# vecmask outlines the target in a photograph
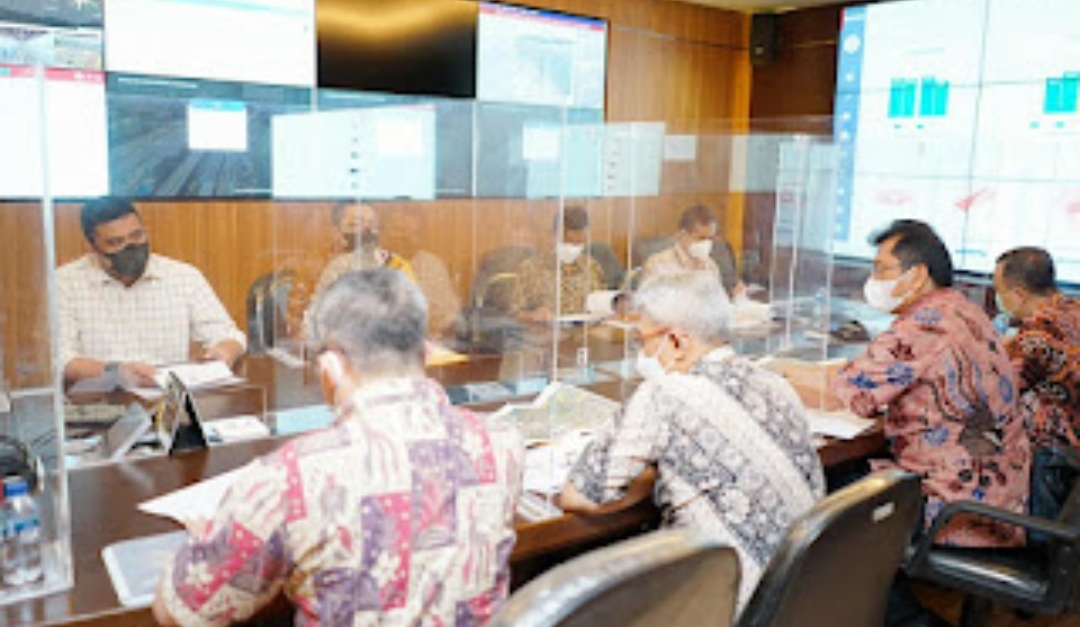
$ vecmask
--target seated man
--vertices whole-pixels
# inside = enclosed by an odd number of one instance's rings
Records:
[[[674,244],[669,248],[651,256],[645,261],[642,271],[644,281],[663,273],[686,271],[706,271],[720,277],[727,293],[734,296],[742,294],[745,289],[736,274],[733,254],[726,255],[719,253],[713,255],[717,237],[717,220],[712,211],[703,205],[698,204],[690,207],[684,211],[679,220],[679,228],[674,237]],[[721,239],[723,253],[730,253],[730,247]],[[717,264],[716,257],[724,262],[723,269]]]
[[[1054,263],[1047,251],[1039,248],[1017,248],[1001,255],[996,262],[994,285],[1000,309],[1020,323],[1019,331],[1005,343],[1018,377],[1020,414],[1024,421],[1034,448],[1031,495],[1029,509],[1033,515],[1055,519],[1065,502],[1075,477],[1075,471],[1063,458],[1065,452],[1080,447],[1080,300],[1062,295],[1056,288]]]
[[[743,608],[769,561],[793,521],[812,507],[825,491],[821,462],[812,444],[805,412],[799,399],[783,379],[738,356],[725,340],[731,306],[716,276],[698,272],[664,274],[645,283],[634,297],[640,315],[638,368],[645,379],[616,420],[599,431],[571,471],[560,502],[565,510],[589,513],[611,509],[600,505],[617,501],[620,507],[655,494],[667,526],[693,526],[733,546],[739,554],[742,574],[738,606]]]
[[[415,279],[414,274],[409,262],[394,253],[379,247],[379,220],[374,208],[367,204],[355,204],[338,203],[331,209],[331,219],[334,227],[342,241],[343,253],[332,259],[323,270],[313,292],[316,298],[323,288],[332,283],[346,272],[384,267],[404,272],[411,279]]]
[[[866,351],[839,371],[830,384],[831,389],[852,412],[867,417],[884,413],[884,432],[891,445],[892,462],[878,462],[879,467],[893,463],[922,477],[922,488],[927,500],[923,520],[928,527],[947,502],[970,499],[1021,513],[1027,499],[1030,448],[1015,406],[1017,391],[1009,358],[987,315],[953,288],[953,266],[948,249],[929,225],[914,220],[897,220],[871,240],[877,246],[873,274],[867,281],[864,292],[869,305],[897,316],[890,328],[872,340]],[[940,532],[935,541],[963,546],[990,547],[1023,544],[1023,530],[960,517]]]
[[[479,416],[451,405],[440,385],[424,376],[425,301],[417,288],[402,273],[380,269],[348,273],[322,291],[311,313],[314,338],[322,347],[318,360],[322,390],[338,416],[329,428],[288,441],[277,451],[251,462],[228,490],[212,522],[192,525],[190,540],[166,568],[153,610],[160,624],[221,625],[248,619],[281,593],[296,607],[296,624],[349,625],[484,624],[508,594],[510,553],[515,540],[513,522],[524,453],[517,430],[490,430]]]
[[[149,236],[133,204],[120,199],[102,198],[85,203],[81,211],[81,227],[92,252],[57,269],[57,303],[59,315],[59,352],[66,382],[99,377],[134,385],[152,384],[156,365],[189,361],[192,342],[203,346],[202,359],[218,359],[231,366],[244,351],[247,342],[199,270],[187,264],[150,253]]]
[[[563,237],[555,246],[555,250],[526,259],[519,268],[520,283],[518,309],[523,319],[539,322],[550,321],[555,314],[557,297],[559,315],[584,313],[586,309],[586,299],[590,293],[604,288],[603,271],[595,259],[583,252],[588,238],[588,215],[584,207],[572,206],[565,209],[562,216],[563,228]],[[553,232],[558,233],[559,225],[557,217]]]

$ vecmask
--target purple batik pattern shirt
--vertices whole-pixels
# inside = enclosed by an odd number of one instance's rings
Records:
[[[168,568],[162,588],[164,603],[182,625],[222,625],[247,618],[282,593],[293,603],[298,625],[483,625],[506,597],[509,583],[509,558],[515,539],[513,521],[524,453],[516,431],[489,428],[483,418],[450,405],[441,388],[430,379],[391,379],[363,387],[340,409],[334,426],[289,442],[274,453],[253,461],[230,488],[210,526],[194,535]]]

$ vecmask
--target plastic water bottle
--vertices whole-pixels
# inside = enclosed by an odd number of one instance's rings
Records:
[[[4,583],[11,586],[19,586],[35,582],[41,579],[43,575],[40,524],[40,518],[37,505],[29,494],[26,480],[20,476],[4,478],[4,501],[0,509],[3,521],[4,533],[2,570]]]

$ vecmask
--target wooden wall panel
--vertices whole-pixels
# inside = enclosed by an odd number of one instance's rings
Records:
[[[610,121],[664,121],[672,132],[694,133],[717,129],[717,120],[744,119],[750,110],[749,17],[743,14],[665,0],[534,0],[533,6],[609,19],[607,116]],[[256,277],[275,268],[289,267],[313,276],[336,250],[329,221],[329,203],[274,203],[267,201],[153,202],[137,203],[151,231],[154,251],[191,263],[203,271],[234,318],[244,327],[246,289]],[[485,199],[386,204],[382,209],[386,246],[406,252],[422,247],[444,259],[459,294],[467,294],[478,258],[495,247],[526,242],[545,245],[557,204],[551,201]],[[30,203],[0,203],[0,232],[9,243],[0,254],[0,308],[5,379],[21,387],[46,381],[48,362],[41,265],[30,261],[42,258],[40,206]],[[637,236],[671,234],[679,213],[692,202],[704,202],[716,208],[736,245],[741,237],[741,198],[726,195],[726,162],[701,164],[696,171],[679,173],[679,166],[666,166],[664,195],[645,199],[606,199],[590,201],[594,240],[610,242],[624,259],[632,230]],[[78,205],[57,206],[57,263],[68,261],[87,251],[78,224]]]

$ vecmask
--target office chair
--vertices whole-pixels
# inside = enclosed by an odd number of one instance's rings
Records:
[[[1017,513],[975,502],[954,502],[945,506],[927,533],[914,548],[905,569],[910,576],[962,591],[965,595],[960,622],[961,627],[977,627],[987,624],[993,602],[999,602],[1021,612],[1044,615],[1061,614],[1080,608],[1080,481],[1076,481],[1057,519],[1050,520]],[[1010,549],[965,548],[934,545],[933,539],[937,532],[958,515],[973,515],[1011,524],[1042,534],[1047,539],[1042,545]],[[1068,465],[1080,471],[1080,464],[1075,453],[1069,452]]]
[[[623,283],[625,271],[617,255],[611,246],[605,243],[597,242],[593,242],[588,245],[585,252],[593,258],[600,266],[603,273],[605,289],[619,289]]]
[[[873,474],[828,496],[794,524],[766,568],[738,623],[739,627],[804,627],[808,625],[841,625],[845,627],[880,627],[884,624],[888,593],[920,516],[921,504],[920,482],[917,476],[896,469]]]
[[[537,578],[515,593],[489,623],[488,627],[587,627],[605,625],[633,627],[726,627],[730,625],[736,601],[739,578],[739,566],[736,552],[687,529],[657,531],[588,553],[556,567]]]
[[[249,289],[246,301],[247,317],[248,353],[254,355],[262,354],[274,346],[275,339],[285,334],[287,323],[289,294],[295,277],[292,271],[277,271],[265,274],[255,279]]]
[[[642,267],[648,258],[673,246],[674,244],[674,238],[670,236],[653,236],[641,238],[635,241],[632,246],[632,267]]]

